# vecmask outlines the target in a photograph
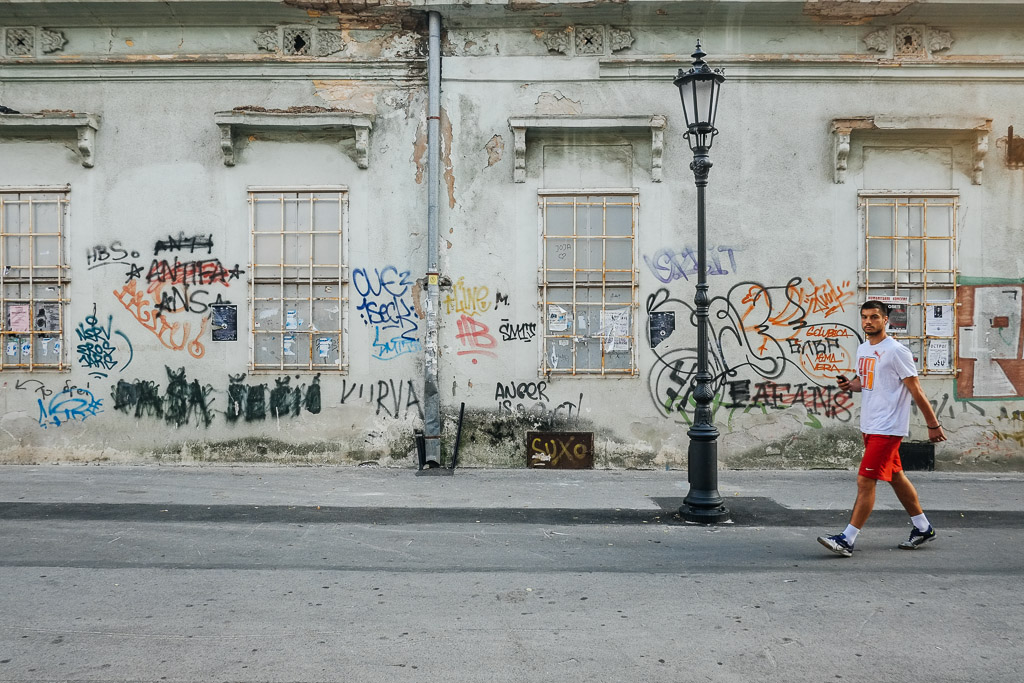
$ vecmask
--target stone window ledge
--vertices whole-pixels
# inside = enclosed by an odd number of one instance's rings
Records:
[[[366,169],[369,165],[369,134],[374,120],[374,116],[340,112],[268,112],[226,111],[215,113],[215,122],[221,132],[221,146],[225,166],[234,166],[241,132],[294,131],[311,133],[320,132],[336,132],[342,137],[355,136],[354,160],[359,168]]]
[[[652,144],[652,180],[660,183],[662,179],[662,165],[664,146],[664,132],[668,120],[664,115],[638,115],[610,117],[594,116],[589,117],[572,115],[535,115],[509,118],[509,125],[513,133],[515,158],[514,173],[514,182],[519,183],[525,182],[526,170],[527,132],[533,130],[579,130],[603,132],[650,132]]]
[[[834,180],[836,184],[845,184],[851,136],[856,130],[891,133],[899,133],[915,131],[934,132],[941,135],[947,135],[961,133],[971,135],[973,140],[973,157],[972,184],[981,185],[984,159],[988,151],[992,119],[986,118],[947,116],[919,117],[866,116],[864,117],[838,118],[831,122],[835,165]]]
[[[99,128],[100,116],[95,114],[75,112],[45,112],[30,114],[0,114],[0,139],[22,136],[54,136],[68,134],[77,136],[77,150],[82,166],[89,168],[94,167],[95,135]]]

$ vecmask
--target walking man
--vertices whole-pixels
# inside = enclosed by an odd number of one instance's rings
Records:
[[[888,481],[914,524],[908,540],[900,543],[899,548],[912,550],[935,538],[936,534],[923,511],[915,488],[903,471],[899,455],[899,444],[909,431],[910,404],[912,398],[927,422],[929,441],[934,443],[946,440],[945,433],[921,387],[913,357],[909,349],[887,335],[888,307],[885,303],[869,299],[861,308],[861,324],[867,340],[858,347],[856,377],[851,380],[841,376],[837,377],[838,387],[844,391],[862,392],[861,427],[865,449],[857,477],[858,489],[850,521],[845,531],[836,535],[819,537],[817,541],[834,553],[846,557],[851,556],[857,536],[873,510],[877,481]]]

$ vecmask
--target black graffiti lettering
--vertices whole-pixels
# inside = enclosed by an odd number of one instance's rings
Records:
[[[108,245],[98,245],[91,248],[87,252],[86,264],[90,269],[97,266],[122,261],[129,256],[129,251],[123,248],[122,244],[119,240],[115,240]],[[135,251],[131,251],[131,256],[138,257],[139,253]]]
[[[321,411],[321,390],[319,380],[320,375],[318,373],[313,379],[310,386],[306,391],[306,395],[304,401],[304,406],[307,411],[312,414],[319,414]]]
[[[500,382],[496,383],[495,400],[507,399],[526,399],[546,401],[550,400],[545,393],[547,386],[547,382],[541,381],[539,382],[522,382],[518,383],[510,382],[506,385]]]
[[[157,316],[161,315],[166,312],[179,312],[204,313],[210,309],[206,299],[209,295],[209,291],[202,289],[191,289],[186,285],[181,285],[181,289],[175,286],[160,291],[160,301],[157,305]]]
[[[514,325],[509,323],[509,319],[502,319],[502,324],[498,327],[504,341],[515,341],[520,340],[526,342],[532,341],[536,334],[536,323],[523,323]]]
[[[212,234],[204,235],[195,235],[186,237],[182,230],[177,237],[169,235],[166,240],[157,240],[155,244],[154,253],[155,256],[164,251],[183,251],[188,250],[189,253],[193,253],[198,249],[206,249],[208,253],[212,253],[213,243],[213,239]]]
[[[360,401],[375,407],[375,414],[397,419],[407,419],[413,414],[423,420],[422,408],[413,380],[391,380],[380,380],[375,383],[348,383],[346,379],[342,381],[341,404],[350,404]]]
[[[212,422],[213,416],[207,398],[213,388],[209,385],[202,387],[196,379],[189,383],[185,376],[185,367],[181,368],[176,372],[165,366],[168,377],[168,385],[165,398],[165,416],[168,422],[178,426],[186,424],[194,417],[206,428]]]
[[[235,422],[245,415],[245,411],[248,395],[248,387],[242,383],[246,377],[245,373],[238,375],[229,375],[228,400],[228,406],[225,412],[226,419],[230,422]]]
[[[271,391],[270,400],[270,412],[273,417],[279,417],[291,415],[298,416],[300,411],[301,393],[299,388],[292,389],[290,385],[290,377],[286,377],[275,379],[275,388]]]

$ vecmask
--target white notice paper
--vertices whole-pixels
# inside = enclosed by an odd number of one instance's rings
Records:
[[[624,309],[601,311],[601,325],[600,334],[603,340],[604,352],[629,351],[629,334],[630,312],[628,308]]]
[[[929,340],[927,352],[927,368],[931,371],[938,371],[947,372],[951,370],[950,361],[950,340],[946,339],[934,339]]]
[[[926,336],[953,337],[953,307],[952,302],[929,302],[926,307]]]
[[[560,306],[549,304],[548,309],[548,328],[549,332],[561,332],[568,330],[568,311]]]

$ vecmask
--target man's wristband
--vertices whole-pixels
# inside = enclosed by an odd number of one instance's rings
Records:
[[[942,426],[940,422],[939,424],[938,424],[934,426],[927,426],[928,429],[937,429],[941,427]]]

